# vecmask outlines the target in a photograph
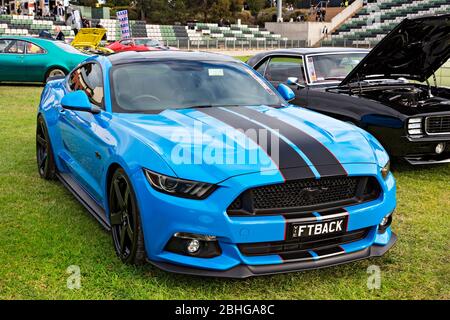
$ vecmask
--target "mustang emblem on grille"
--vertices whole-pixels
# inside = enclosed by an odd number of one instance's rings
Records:
[[[322,194],[324,192],[328,190],[328,188],[326,187],[309,187],[301,189],[299,194],[304,197],[311,201],[315,200],[315,198]]]

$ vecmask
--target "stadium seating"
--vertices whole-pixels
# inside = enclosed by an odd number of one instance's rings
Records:
[[[251,41],[254,45],[261,42],[261,46],[273,43],[282,40],[286,41],[287,39],[257,26],[245,25],[232,25],[228,27],[220,26],[213,23],[197,23],[191,26],[147,24],[143,21],[136,21],[130,20],[130,26],[131,32],[133,37],[146,37],[162,41],[167,45],[178,46],[214,45],[227,43],[230,45],[246,45]],[[54,34],[57,27],[61,29],[65,36],[74,37],[73,31],[67,26],[63,22],[55,21],[50,18],[43,18],[37,19],[36,17],[15,15],[0,15],[0,35],[37,35],[43,30],[47,30]],[[115,41],[121,38],[120,26],[117,20],[111,19],[92,19],[90,24],[94,27],[99,24],[107,30],[107,41]]]
[[[449,0],[379,0],[363,7],[358,13],[348,20],[332,33],[330,38],[322,42],[322,45],[345,46],[372,46],[377,43],[400,22],[406,18],[411,18],[424,15],[433,15],[445,13],[450,13],[450,4]]]
[[[0,35],[38,35],[41,31],[46,30],[54,34],[55,34],[58,26],[65,36],[74,36],[73,32],[70,27],[66,26],[63,22],[54,21],[54,20],[50,18],[44,19],[37,19],[31,16],[15,15],[0,15]]]

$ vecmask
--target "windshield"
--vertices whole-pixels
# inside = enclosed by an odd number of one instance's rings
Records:
[[[135,44],[140,45],[144,45],[148,47],[153,47],[162,46],[160,42],[156,40],[150,39],[135,39]]]
[[[69,53],[74,53],[81,54],[81,52],[72,46],[68,44],[58,41],[54,41],[53,43],[58,47],[63,50]]]
[[[155,62],[134,63],[115,66],[112,71],[112,89],[113,111],[127,113],[150,113],[161,110],[212,106],[269,105],[280,105],[284,102],[263,79],[259,78],[254,71],[238,62],[167,61],[159,61]]]
[[[308,56],[306,60],[309,78],[312,83],[334,82],[343,80],[350,72],[364,57],[368,53],[344,53],[340,54],[334,54],[318,55]]]

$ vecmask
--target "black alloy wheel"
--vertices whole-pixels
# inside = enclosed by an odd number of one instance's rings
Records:
[[[140,217],[135,194],[130,181],[123,169],[119,168],[115,172],[111,180],[109,191],[109,198],[110,220],[111,225],[113,242],[116,253],[123,262],[129,264],[143,264],[145,261],[145,253],[144,240],[140,221]]]
[[[36,156],[39,175],[43,178],[49,180],[54,179],[55,175],[55,164],[50,141],[47,128],[44,119],[40,115],[37,120],[36,139]]]

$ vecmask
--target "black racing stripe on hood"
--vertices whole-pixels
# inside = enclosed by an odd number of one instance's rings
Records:
[[[285,180],[303,179],[310,178],[316,178],[313,172],[309,167],[301,156],[287,143],[283,140],[278,138],[279,148],[279,157],[274,156],[271,149],[270,151],[271,132],[269,130],[267,136],[268,141],[265,143],[260,143],[257,138],[246,131],[251,129],[256,130],[266,130],[265,128],[253,122],[222,109],[215,107],[209,108],[198,108],[197,110],[210,116],[236,129],[244,130],[244,134],[260,146],[271,158],[278,167]],[[294,170],[289,170],[289,168],[298,168]]]
[[[281,135],[287,138],[301,150],[310,160],[321,176],[342,176],[347,175],[347,172],[333,154],[320,142],[313,137],[301,130],[280,119],[277,118],[247,107],[233,107],[233,111],[255,120],[273,129],[277,129]]]

